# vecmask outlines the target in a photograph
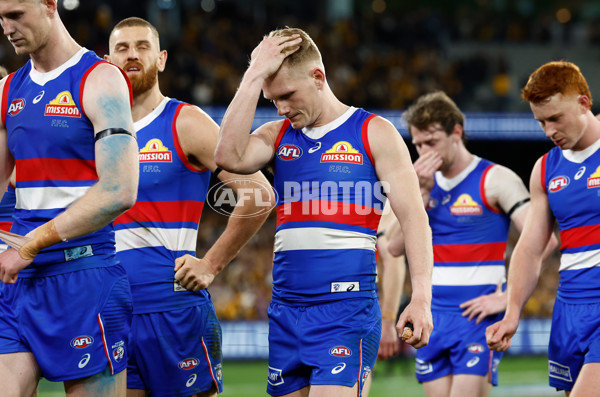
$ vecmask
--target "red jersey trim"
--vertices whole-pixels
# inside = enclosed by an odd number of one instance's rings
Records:
[[[115,219],[114,224],[151,222],[189,222],[197,224],[199,223],[204,205],[204,202],[194,201],[185,201],[144,201],[136,202],[134,206],[126,212]]]
[[[586,226],[582,226],[560,231],[561,249],[562,250],[569,248],[573,248],[586,246],[600,244],[600,225],[590,225]]]
[[[291,124],[292,123],[288,120],[290,119],[285,119],[276,139],[274,146],[275,155],[276,155],[277,149],[287,129]]]
[[[492,207],[489,203],[485,194],[485,183],[486,177],[491,168],[497,165],[495,164],[491,164],[493,165],[490,165],[483,171],[480,183],[480,195],[485,206],[491,211],[497,213],[503,213],[497,209]]]
[[[5,82],[3,89],[1,103],[1,117],[3,125],[6,127],[6,120],[8,108],[8,102],[7,104],[8,99],[9,89],[10,84],[15,72],[9,74]]]
[[[493,243],[465,244],[433,245],[434,261],[443,263],[448,262],[470,262],[493,261],[503,261],[505,257],[506,246],[506,242],[497,242]]]
[[[368,138],[368,126],[371,120],[378,115],[372,114],[363,122],[361,130],[361,134],[364,148],[365,148],[366,153],[370,160],[373,166],[375,166],[374,160],[372,154]]]
[[[19,182],[26,181],[47,181],[51,180],[70,181],[97,181],[98,179],[94,160],[70,159],[42,158],[35,158],[31,159],[18,159],[14,161],[17,168],[17,179]]]
[[[320,221],[331,222],[356,226],[365,227],[376,231],[378,226],[381,215],[381,211],[371,207],[345,202],[340,202],[321,200],[313,200],[309,201],[301,201],[279,205],[276,210],[277,214],[277,225],[290,222],[311,221]]]
[[[131,83],[126,73],[122,69],[115,65],[109,62],[102,60],[100,60],[94,64],[86,71],[82,77],[80,84],[79,93],[79,101],[82,115],[87,118],[83,103],[83,94],[85,83],[90,73],[94,69],[99,65],[104,63],[109,64],[116,67],[121,73],[125,78],[128,87],[130,104],[130,110],[133,104],[133,99],[132,88]]]
[[[547,194],[547,191],[545,181],[546,168],[546,164],[548,153],[547,153],[542,157],[541,168],[541,179],[540,181],[543,189]]]
[[[182,103],[177,106],[175,111],[172,123],[172,129],[174,146],[179,158],[185,167],[194,172],[204,172],[208,170],[208,168],[204,168],[199,170],[190,163],[181,146],[180,141],[178,135],[176,123],[179,116],[180,112],[184,106],[192,106],[186,103]]]

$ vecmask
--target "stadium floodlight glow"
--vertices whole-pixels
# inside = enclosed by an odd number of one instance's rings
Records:
[[[215,4],[214,0],[202,0],[201,3],[201,8],[206,12],[212,12],[215,8]]]
[[[79,7],[80,3],[79,0],[64,0],[63,5],[63,6],[66,10],[70,11],[74,10]]]

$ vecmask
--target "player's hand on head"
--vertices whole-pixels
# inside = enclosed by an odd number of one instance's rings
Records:
[[[13,248],[11,248],[0,254],[0,281],[6,284],[12,284],[16,282],[18,277],[18,273],[27,266],[34,260],[24,259],[19,255],[18,251]]]
[[[430,150],[420,156],[413,164],[414,168],[419,180],[419,184],[421,188],[430,192],[434,185],[434,173],[439,170],[442,165],[442,158],[440,154],[434,150]]]
[[[195,292],[208,287],[212,282],[214,280],[215,274],[208,261],[202,258],[197,258],[191,255],[187,254],[181,257],[180,257],[175,260],[175,279],[181,286],[190,291]]]
[[[400,316],[396,328],[399,336],[406,335],[402,340],[416,348],[420,348],[428,344],[433,327],[433,323],[430,306],[424,303],[414,302],[412,301],[404,310]],[[412,324],[412,335],[409,336],[405,334],[405,327],[410,327]]]
[[[282,37],[269,37],[265,36],[261,42],[253,51],[251,55],[251,59],[249,68],[255,71],[257,75],[267,78],[277,72],[286,57],[299,49],[299,45],[302,40],[300,36],[296,34],[295,35]]]

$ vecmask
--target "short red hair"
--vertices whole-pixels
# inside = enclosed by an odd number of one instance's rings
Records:
[[[544,101],[554,95],[559,93],[565,95],[571,94],[586,95],[590,100],[590,107],[592,102],[592,96],[587,82],[577,65],[566,61],[554,61],[545,64],[540,67],[530,75],[528,82],[521,92],[522,99],[532,103],[539,103]]]

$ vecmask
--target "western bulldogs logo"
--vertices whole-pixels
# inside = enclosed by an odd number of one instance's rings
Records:
[[[303,152],[301,148],[295,145],[291,144],[285,144],[280,146],[278,150],[277,155],[280,159],[286,161],[290,161],[295,160],[301,157]]]
[[[26,103],[24,99],[20,98],[18,99],[14,99],[11,103],[8,110],[8,114],[11,116],[14,116],[21,112],[24,108]]]

